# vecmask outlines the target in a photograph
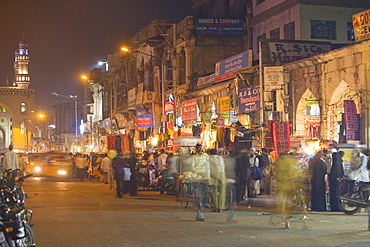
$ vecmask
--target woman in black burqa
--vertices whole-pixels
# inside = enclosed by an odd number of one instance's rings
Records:
[[[330,201],[330,205],[331,211],[340,211],[339,206],[340,184],[340,183],[337,178],[341,178],[344,176],[343,163],[342,156],[343,158],[344,152],[342,151],[336,152],[336,150],[331,150],[333,151],[332,156],[332,164],[329,176],[329,181]]]
[[[326,211],[326,194],[325,196],[326,191],[325,176],[327,173],[327,168],[325,163],[323,159],[324,153],[320,150],[315,156],[314,158],[310,160],[309,165],[310,170],[311,174],[311,210],[314,211]]]

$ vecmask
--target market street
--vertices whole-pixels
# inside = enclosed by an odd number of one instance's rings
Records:
[[[68,182],[49,181],[44,179],[30,178],[24,184],[24,189],[29,195],[25,206],[33,211],[33,229],[38,247],[93,246],[199,246],[342,246],[370,246],[370,233],[367,229],[367,214],[361,213],[353,216],[349,216],[342,213],[309,213],[306,222],[308,229],[304,229],[302,215],[296,215],[291,220],[291,230],[284,229],[284,223],[279,217],[274,216],[270,224],[271,212],[277,212],[274,208],[251,206],[246,203],[238,207],[237,217],[238,223],[234,224],[226,223],[228,212],[212,213],[210,209],[205,210],[205,222],[199,222],[195,221],[196,214],[193,208],[182,209],[174,197],[166,195],[160,195],[158,191],[140,191],[137,197],[116,198],[113,190],[109,190],[108,185],[95,181],[78,182],[73,180]]]

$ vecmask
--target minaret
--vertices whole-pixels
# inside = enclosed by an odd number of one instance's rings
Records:
[[[21,89],[28,89],[30,82],[29,70],[28,68],[29,60],[28,45],[24,39],[24,37],[19,43],[19,48],[15,53],[14,69],[15,73],[15,82],[18,88]]]

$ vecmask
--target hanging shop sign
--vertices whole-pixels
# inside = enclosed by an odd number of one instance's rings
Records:
[[[165,114],[173,113],[174,111],[174,102],[165,102]]]
[[[262,40],[262,48],[263,64],[277,65],[281,65],[299,60],[310,57],[327,52],[331,50],[331,43],[327,42],[322,42],[298,41],[294,41],[272,40]]]
[[[198,78],[197,83],[197,87],[205,87],[210,85],[214,83],[215,74],[213,72],[213,74],[203,77]]]
[[[260,87],[249,87],[251,88],[247,88],[238,90],[238,107],[239,113],[246,113],[254,111],[258,111],[260,108]]]
[[[264,67],[264,81],[265,91],[271,91],[279,89],[282,89],[284,84],[283,71],[283,66],[274,66],[270,67]]]
[[[116,116],[115,117],[117,121],[118,125],[119,128],[123,128],[127,126],[128,122],[126,118],[125,118],[123,114],[119,113],[114,115]]]
[[[137,127],[153,127],[153,116],[151,115],[138,115],[136,119],[137,121]]]
[[[252,52],[250,51],[247,51],[243,52],[223,60],[217,63],[216,62],[215,69],[215,79],[214,77],[215,82],[220,82],[225,80],[230,79],[235,77],[235,72],[246,69],[250,67],[251,67],[252,59]]]
[[[346,136],[346,140],[356,140],[356,131],[358,131],[358,117],[357,113],[356,106],[355,102],[352,100],[344,100],[344,112],[345,124]]]
[[[184,122],[189,121],[193,121],[197,120],[197,115],[198,117],[197,110],[197,99],[195,98],[190,100],[184,101],[182,103],[182,121]]]
[[[224,96],[226,97],[222,97],[218,99],[219,107],[218,106],[219,111],[217,111],[221,113],[224,112],[229,112],[231,110],[230,97],[231,96]]]
[[[136,104],[136,88],[133,88],[129,90],[128,93],[128,108],[134,108]]]
[[[244,20],[242,19],[216,18],[196,18],[195,21],[196,33],[198,34],[221,35],[243,35],[244,33]]]
[[[139,83],[138,86],[138,88],[136,96],[136,104],[139,105],[143,103],[143,83]]]
[[[370,38],[370,10],[368,10],[354,15],[352,16],[353,24],[354,31],[355,41],[360,41],[365,40]]]

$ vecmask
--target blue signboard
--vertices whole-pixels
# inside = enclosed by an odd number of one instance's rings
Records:
[[[249,87],[251,88],[247,88],[238,90],[238,105],[239,113],[246,113],[254,111],[258,111],[260,108],[260,87]]]
[[[244,21],[243,19],[217,18],[196,18],[195,20],[196,34],[200,34],[221,35],[243,35],[244,33]]]
[[[137,127],[151,127],[155,126],[153,124],[153,116],[151,115],[138,115],[136,119],[136,123]]]
[[[215,76],[214,80],[215,82],[219,82],[225,80],[235,77],[234,71],[235,72],[241,70],[246,69],[250,67],[252,61],[251,56],[252,55],[251,51],[245,51],[216,63],[215,68]]]

